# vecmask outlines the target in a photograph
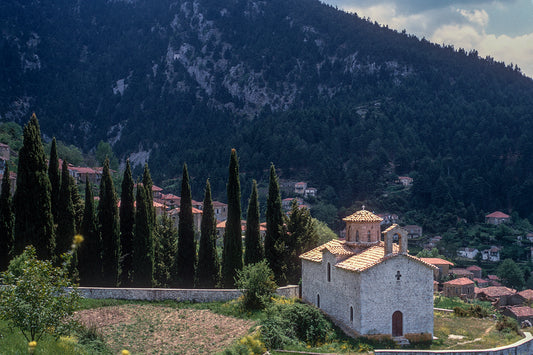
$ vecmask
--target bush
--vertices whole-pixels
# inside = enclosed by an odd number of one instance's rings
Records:
[[[243,291],[243,304],[246,309],[262,309],[266,307],[277,288],[272,270],[268,267],[267,262],[264,260],[258,263],[245,266],[242,271],[237,271],[236,286]]]
[[[267,312],[267,319],[262,322],[261,335],[268,348],[280,348],[291,343],[300,341],[308,344],[315,345],[319,343],[324,343],[332,330],[331,326],[320,311],[314,307],[300,303],[292,304],[276,304],[270,307]]]
[[[6,320],[10,325],[19,329],[28,341],[38,341],[45,332],[59,337],[70,325],[64,320],[76,310],[79,299],[77,291],[68,292],[65,288],[73,286],[69,276],[69,268],[72,257],[74,251],[64,254],[62,267],[54,267],[50,261],[37,259],[35,247],[28,246],[23,253],[12,261],[7,271],[2,274],[1,283],[7,286],[0,288],[0,318]]]
[[[507,333],[514,332],[518,334],[519,332],[519,326],[517,322],[513,319],[509,317],[503,316],[497,321],[496,328],[497,330],[501,332]]]

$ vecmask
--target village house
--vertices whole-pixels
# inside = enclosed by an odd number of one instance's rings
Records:
[[[484,279],[478,278],[474,278],[474,282],[475,282],[478,288],[484,288],[489,286],[490,285],[489,281]]]
[[[180,206],[181,198],[178,196],[171,194],[161,194],[161,198],[156,200],[166,206],[167,209],[172,209],[176,208]]]
[[[533,325],[533,308],[526,306],[511,306],[507,307],[504,307],[502,313],[506,316],[513,318],[520,324],[526,321]],[[527,325],[530,326],[532,325]]]
[[[454,266],[455,265],[451,262],[440,258],[419,258],[423,261],[436,267],[434,271],[434,276],[435,280],[441,280],[441,278],[448,275],[449,274],[450,266]]]
[[[499,262],[500,260],[500,252],[501,248],[494,246],[493,246],[489,249],[484,250],[480,253],[482,253],[482,260],[484,260],[494,262]]]
[[[506,223],[510,222],[510,216],[504,213],[499,211],[496,211],[492,213],[485,216],[485,222],[488,224],[498,225],[502,223]]]
[[[228,205],[224,203],[217,201],[212,201],[212,203],[217,221],[223,221],[227,219],[227,209]]]
[[[474,289],[476,284],[472,280],[468,278],[464,277],[452,280],[443,283],[443,293],[445,297],[456,297],[473,299],[475,296]]]
[[[11,195],[13,196],[15,192],[16,187],[16,183],[17,175],[16,173],[10,171],[9,173],[10,187]],[[2,186],[1,182],[4,176],[4,171],[3,169],[0,173],[0,194],[1,192]]]
[[[533,305],[533,290],[529,289],[528,289],[518,292],[518,294],[523,298],[525,303],[530,306]]]
[[[417,225],[407,225],[403,227],[406,231],[407,231],[409,240],[410,239],[415,238],[420,238],[422,235],[422,227]]]
[[[383,213],[379,213],[381,214],[377,214],[382,220],[381,225],[389,225],[394,224],[399,222],[399,218],[397,214]]]
[[[419,340],[421,336],[431,340],[433,332],[433,270],[437,268],[409,254],[407,248],[407,232],[395,224],[382,233],[380,231],[381,218],[369,211],[363,209],[343,219],[346,224],[346,239],[330,241],[301,255],[302,263],[302,297],[304,301],[312,304],[324,311],[345,331],[353,335],[376,335],[388,337],[416,336]],[[399,244],[393,243],[394,235],[398,236]]]
[[[495,307],[500,307],[512,305],[520,305],[524,303],[525,299],[516,292],[516,290],[501,286],[490,286],[485,288],[479,289],[476,295],[476,298],[482,301],[488,301],[492,303]]]
[[[474,278],[474,274],[471,272],[463,268],[453,268],[449,270],[449,274],[455,277],[456,278],[469,278],[467,279],[473,280]]]
[[[486,276],[489,282],[490,286],[501,286],[500,279],[497,275],[493,275],[491,274]]]
[[[9,161],[10,159],[10,149],[9,145],[2,143],[0,143],[0,172],[4,172],[5,167]]]
[[[216,231],[217,237],[221,237],[225,234],[226,224],[227,220],[223,220],[225,221],[218,222],[216,226]],[[266,233],[266,222],[262,223],[260,223],[260,234],[261,238],[264,238]],[[246,220],[241,220],[241,233],[244,239],[247,224]]]
[[[413,183],[413,178],[406,176],[398,176],[398,182],[402,184],[404,186],[411,186]]]
[[[317,195],[317,189],[313,187],[309,187],[305,189],[304,196],[306,198],[312,197],[316,197]]]
[[[482,268],[476,265],[471,265],[466,268],[466,270],[470,271],[474,276],[474,278],[482,278]]]
[[[459,248],[457,251],[458,256],[460,256],[469,259],[475,259],[479,252],[479,250],[477,249],[465,247],[466,248]]]
[[[305,182],[296,182],[294,186],[294,193],[301,195],[304,195],[307,188],[307,183]]]
[[[203,211],[200,210],[193,207],[192,207],[194,230],[196,232],[200,232],[201,224],[202,217]],[[174,208],[169,211],[168,214],[172,221],[174,226],[179,229],[179,214],[180,208]]]
[[[294,197],[290,197],[292,198],[286,198],[282,200],[282,208],[286,211],[291,209],[292,204],[295,199],[298,205],[303,205],[303,199]]]

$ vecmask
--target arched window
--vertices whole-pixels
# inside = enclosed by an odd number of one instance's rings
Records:
[[[359,242],[359,232],[360,231],[356,230],[356,242]]]
[[[331,266],[329,262],[327,264],[327,281],[330,282],[331,280]]]
[[[317,307],[320,308],[320,296],[321,295],[317,294]]]
[[[354,307],[350,306],[350,322],[353,322],[353,308]]]
[[[367,236],[368,240],[366,241],[371,242],[371,236],[370,229],[367,233]]]
[[[377,233],[377,239],[378,241],[383,240],[381,234],[380,236],[380,231],[378,228]]]

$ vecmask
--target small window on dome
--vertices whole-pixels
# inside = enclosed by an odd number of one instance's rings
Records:
[[[369,230],[367,234],[368,242],[371,242],[371,234]]]
[[[329,262],[327,265],[327,281],[330,282],[331,282],[331,266]]]
[[[359,242],[359,232],[357,229],[356,234],[356,242]]]

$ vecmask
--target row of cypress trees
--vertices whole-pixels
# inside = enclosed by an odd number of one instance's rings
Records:
[[[206,182],[200,238],[198,248],[195,239],[191,190],[187,165],[183,166],[178,231],[174,228],[169,217],[165,215],[157,222],[153,206],[152,183],[148,166],[144,169],[142,183],[138,183],[136,190],[128,160],[122,182],[120,209],[110,172],[108,158],[103,164],[98,203],[95,207],[91,184],[86,180],[84,207],[64,160],[60,174],[56,140],[52,141],[48,170],[37,119],[34,114],[24,129],[24,143],[20,151],[16,192],[12,204],[10,195],[9,169],[5,170],[0,198],[0,268],[5,269],[9,258],[20,253],[27,244],[34,244],[40,258],[55,258],[69,249],[74,234],[81,233],[85,240],[78,250],[78,268],[81,285],[137,287],[163,286],[212,288],[218,286],[233,287],[237,271],[242,269],[244,264],[254,264],[266,258],[279,284],[299,281],[299,254],[316,243],[308,210],[293,205],[290,220],[283,216],[277,175],[273,163],[270,169],[270,177],[266,216],[267,230],[263,246],[260,233],[260,217],[257,184],[254,180],[248,205],[244,252],[241,231],[241,199],[238,157],[235,149],[231,150],[227,188],[228,214],[220,263],[216,243],[216,220],[212,203],[210,183]]]

